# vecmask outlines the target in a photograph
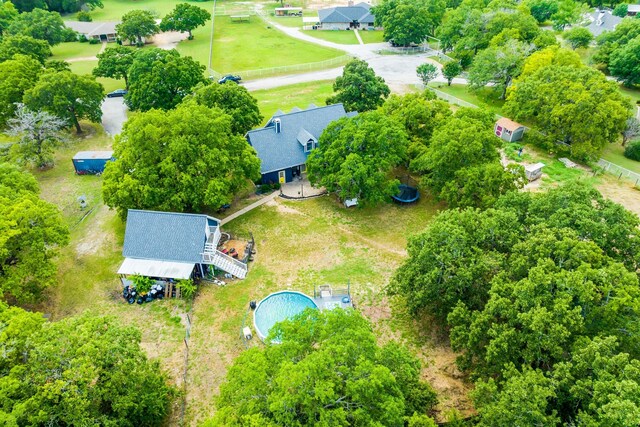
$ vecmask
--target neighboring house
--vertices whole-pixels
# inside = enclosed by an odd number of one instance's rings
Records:
[[[627,16],[635,16],[640,13],[640,4],[629,4],[628,7]]]
[[[611,11],[605,10],[597,10],[591,14],[587,15],[588,22],[590,21],[586,28],[592,33],[595,38],[604,32],[609,31],[613,31],[620,22],[621,22],[622,18],[612,15]]]
[[[68,21],[64,21],[65,25],[80,34],[82,34],[88,39],[95,39],[104,42],[115,42],[117,38],[115,27],[121,22],[90,22]]]
[[[370,5],[366,3],[360,3],[356,5],[350,3],[347,7],[335,7],[318,10],[318,20],[319,24],[318,29],[329,30],[345,30],[357,28],[374,29],[375,16],[370,12]]]
[[[494,130],[495,135],[508,142],[513,142],[521,140],[523,136],[525,130],[524,126],[507,118],[503,117],[496,121],[495,125]]]
[[[354,117],[357,113],[346,113],[342,104],[335,104],[323,107],[317,107],[312,104],[304,111],[296,107],[286,114],[278,110],[263,128],[250,131],[246,134],[246,138],[250,145],[254,147],[261,161],[262,183],[283,183],[292,181],[294,177],[300,177],[305,170],[305,165],[307,157],[311,150],[317,147],[319,137],[327,126],[333,121],[345,117]]]
[[[159,282],[168,282],[206,276],[211,265],[241,279],[246,277],[248,269],[246,264],[217,250],[221,235],[219,220],[206,215],[137,210],[129,209],[127,219],[123,250],[124,261],[117,272],[121,275],[123,285],[128,284],[127,276],[140,275],[152,278]]]

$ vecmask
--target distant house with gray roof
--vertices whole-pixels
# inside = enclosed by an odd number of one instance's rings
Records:
[[[369,28],[373,29],[375,20],[374,16],[370,10],[371,6],[363,2],[358,4],[341,7],[333,7],[319,10],[318,15],[319,29],[330,30],[345,30],[357,28]]]
[[[127,218],[123,250],[124,261],[118,271],[125,285],[127,276],[140,275],[153,278],[159,281],[179,280],[205,276],[212,265],[239,278],[245,278],[248,270],[246,264],[217,250],[221,235],[219,219],[204,215],[129,209]]]
[[[109,21],[101,22],[97,21],[93,22],[65,21],[66,26],[79,34],[83,35],[88,39],[95,39],[104,42],[115,42],[117,38],[116,26],[121,22],[113,21]]]
[[[278,110],[263,128],[250,131],[246,134],[246,138],[250,145],[254,147],[261,161],[262,184],[291,182],[296,177],[300,177],[304,171],[307,158],[312,149],[316,148],[321,134],[330,123],[341,118],[356,116],[357,112],[347,113],[342,104],[336,104],[320,107],[311,104],[305,111],[296,107],[286,114]]]
[[[586,28],[596,37],[603,33],[607,31],[611,31],[615,30],[616,26],[622,21],[622,18],[616,16],[611,13],[611,11],[605,10],[597,10],[592,13],[588,15],[589,23]]]

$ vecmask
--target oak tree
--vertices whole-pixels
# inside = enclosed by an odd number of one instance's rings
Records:
[[[127,121],[121,134],[117,136],[114,146],[115,161],[108,163],[104,173],[103,196],[106,204],[117,209],[120,216],[125,217],[128,209],[147,209],[183,212],[199,212],[205,209],[215,209],[232,201],[236,192],[245,186],[248,180],[259,179],[259,161],[254,150],[242,136],[233,133],[231,129],[231,117],[218,108],[211,109],[191,101],[183,103],[169,111],[153,110],[135,115]]]
[[[102,113],[101,106],[104,95],[104,89],[101,83],[96,82],[95,77],[87,75],[81,76],[68,71],[45,73],[35,85],[24,94],[24,104],[32,110],[44,110],[62,119],[67,120],[69,124],[75,126],[77,133],[83,133],[78,120],[87,119],[97,124],[101,121]]]
[[[408,139],[404,129],[399,123],[378,111],[364,113],[352,118],[345,118],[332,122],[323,132],[318,142],[318,147],[311,151],[307,161],[307,170],[312,184],[325,187],[328,191],[337,193],[341,200],[357,198],[359,203],[376,204],[389,200],[392,195],[398,194],[399,181],[389,176],[393,168],[404,163],[407,155]]]
[[[196,28],[204,25],[207,20],[211,19],[211,14],[207,11],[198,6],[185,3],[180,3],[168,14],[163,18],[159,26],[162,31],[171,31],[188,32],[190,41],[193,37],[192,31]]]
[[[345,65],[342,76],[337,77],[333,87],[335,95],[327,99],[327,104],[343,103],[344,107],[346,111],[352,111],[363,112],[376,109],[383,104],[385,99],[389,96],[390,90],[382,78],[376,75],[373,69],[363,60],[354,59]]]

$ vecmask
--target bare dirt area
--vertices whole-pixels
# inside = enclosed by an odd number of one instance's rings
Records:
[[[188,33],[185,33],[170,31],[167,32],[163,32],[156,34],[153,38],[152,44],[157,47],[164,50],[170,50],[176,48],[179,42],[188,39]]]
[[[380,337],[381,342],[387,342],[391,340],[405,344],[421,359],[423,367],[422,376],[436,391],[438,395],[438,404],[436,408],[436,421],[445,421],[447,413],[453,409],[457,410],[463,416],[468,416],[475,412],[468,395],[473,386],[464,380],[464,375],[458,369],[455,362],[457,356],[450,348],[446,339],[443,334],[433,327],[433,323],[428,319],[419,322],[407,317],[406,313],[395,313],[394,304],[386,297],[378,298],[374,297],[357,308],[372,321]],[[400,330],[394,323],[404,323],[404,327]],[[402,330],[410,332],[403,335]]]
[[[632,183],[625,180],[620,180],[608,175],[604,175],[601,180],[601,184],[597,185],[597,189],[607,198],[622,205],[629,210],[640,216],[640,190],[634,187]]]

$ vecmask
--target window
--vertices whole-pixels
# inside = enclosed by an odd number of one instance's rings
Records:
[[[314,147],[314,141],[312,140],[308,140],[306,144],[305,152],[310,152]]]

